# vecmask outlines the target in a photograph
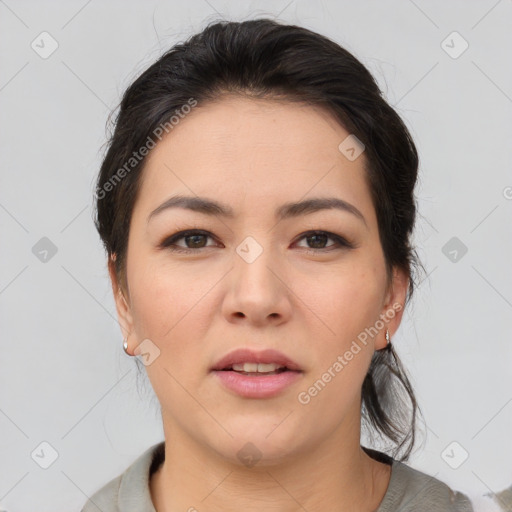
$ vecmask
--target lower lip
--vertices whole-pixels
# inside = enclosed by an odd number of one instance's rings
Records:
[[[285,371],[278,374],[270,375],[250,376],[231,371],[212,371],[221,381],[225,387],[243,397],[250,398],[269,398],[277,395],[302,377],[302,372],[294,371]]]

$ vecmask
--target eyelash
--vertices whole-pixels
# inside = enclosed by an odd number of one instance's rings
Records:
[[[173,244],[178,241],[187,237],[196,235],[214,238],[209,232],[196,229],[191,229],[187,230],[181,231],[167,238],[159,244],[159,248],[169,250],[180,253],[194,253],[212,246],[196,248],[197,249],[178,247]],[[305,233],[300,236],[297,241],[316,235],[325,235],[329,238],[333,239],[336,243],[335,245],[325,248],[314,249],[302,248],[307,253],[313,253],[326,252],[335,249],[351,249],[355,246],[342,237],[330,232],[318,230],[313,230]]]

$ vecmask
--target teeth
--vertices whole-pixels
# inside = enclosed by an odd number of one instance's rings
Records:
[[[233,364],[231,368],[235,371],[240,371],[250,373],[257,373],[255,372],[262,373],[273,372],[280,368],[284,368],[284,366],[273,363],[241,363],[237,364]]]

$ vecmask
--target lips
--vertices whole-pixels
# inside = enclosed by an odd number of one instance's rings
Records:
[[[304,377],[304,373],[297,363],[281,352],[270,349],[262,351],[256,351],[248,349],[238,349],[227,354],[214,364],[211,369],[212,376],[222,385],[224,390],[244,399],[269,399],[277,397],[287,389],[297,384]]]
[[[211,371],[219,371],[232,369],[233,364],[253,363],[274,364],[285,367],[286,370],[301,372],[302,371],[299,365],[289,357],[278,351],[272,349],[268,349],[263,351],[256,351],[248,349],[238,349],[229,353],[223,357],[212,366]]]

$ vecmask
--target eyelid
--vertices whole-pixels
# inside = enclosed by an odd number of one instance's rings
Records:
[[[327,253],[333,250],[346,249],[352,249],[358,246],[351,242],[345,237],[326,230],[317,229],[313,229],[303,232],[295,238],[294,244],[314,235],[325,235],[336,243],[332,245],[319,249],[302,247],[305,252],[318,254]],[[192,228],[179,231],[166,238],[159,244],[158,248],[169,250],[174,252],[189,253],[198,253],[212,245],[198,248],[188,248],[179,246],[171,247],[174,243],[187,237],[187,236],[200,235],[216,240],[218,239],[210,232],[197,228]]]
[[[159,248],[171,250],[175,250],[178,252],[198,252],[202,249],[208,248],[212,246],[207,246],[202,248],[194,249],[183,247],[178,246],[178,249],[170,249],[170,246],[176,242],[187,237],[187,236],[200,235],[217,240],[210,232],[197,228],[192,229],[187,229],[177,232],[170,236],[165,238],[159,245]]]
[[[353,248],[356,246],[347,239],[347,238],[332,232],[324,230],[318,229],[313,229],[305,232],[299,235],[294,243],[299,242],[309,237],[317,234],[320,235],[325,235],[336,242],[335,244],[326,248],[321,249],[303,248],[307,251],[320,252],[326,252],[330,249],[343,248]]]

